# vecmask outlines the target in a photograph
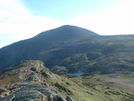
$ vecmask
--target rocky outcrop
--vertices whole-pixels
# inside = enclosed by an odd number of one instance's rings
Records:
[[[0,94],[4,92],[6,90],[1,88],[0,89]]]
[[[16,85],[22,86],[20,87],[22,88],[13,93],[12,92],[11,94],[12,90],[3,90],[3,94],[4,92],[3,96],[0,97],[0,101],[34,101],[36,99],[40,99],[42,101],[69,101],[71,100],[66,100],[53,88],[47,85],[38,85],[32,84],[26,81],[27,82],[24,82]]]
[[[58,95],[55,96],[51,95],[48,97],[48,101],[66,101],[62,96]]]
[[[56,79],[56,78],[52,73],[46,72],[41,71],[41,73],[44,77]]]
[[[51,72],[45,67],[44,68],[44,63],[40,61],[36,60],[30,60],[28,61],[22,61],[15,66],[16,67],[9,68],[2,74],[1,79],[1,80],[5,79],[9,80],[9,84],[5,86],[3,84],[3,88],[0,88],[0,101],[33,101],[37,100],[42,101],[69,101],[71,100],[66,100],[58,93],[59,92],[47,83],[46,79],[56,79],[56,75]],[[10,79],[14,79],[11,81],[10,83]],[[14,78],[15,77],[17,78]],[[12,82],[14,83],[11,83]]]
[[[68,96],[66,98],[67,101],[75,101],[73,100],[72,99],[72,98]]]
[[[21,101],[25,100],[26,101],[30,101],[28,100],[33,101],[35,99],[45,99],[46,101],[47,97],[48,96],[53,95],[57,95],[56,90],[54,92],[54,89],[53,91],[51,87],[43,85],[37,86],[39,85],[32,85],[34,84],[30,85],[26,84],[27,85],[23,85],[23,88],[14,93],[15,97],[13,101]]]

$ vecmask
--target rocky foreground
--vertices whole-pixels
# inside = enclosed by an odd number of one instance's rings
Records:
[[[50,86],[49,85],[45,79],[49,79],[49,78],[53,79],[57,79],[57,76],[49,71],[46,67],[45,69],[43,62],[39,61],[34,61],[30,60],[32,61],[23,61],[16,65],[15,67],[7,69],[2,73],[1,72],[0,79],[0,101],[74,101],[68,96],[65,97],[67,98],[64,98],[60,95],[56,89]]]

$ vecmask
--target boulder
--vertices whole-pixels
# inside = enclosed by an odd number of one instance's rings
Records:
[[[34,67],[31,68],[32,71],[36,71],[36,68]]]
[[[0,87],[0,94],[5,91],[7,91],[5,89],[1,89]]]
[[[73,101],[71,97],[67,96],[66,99],[68,101]]]
[[[48,96],[48,101],[66,101],[64,98],[59,95],[52,95]]]

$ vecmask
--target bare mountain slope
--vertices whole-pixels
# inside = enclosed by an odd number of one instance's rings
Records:
[[[10,67],[14,65],[20,61],[25,60],[32,60],[36,59],[41,60],[45,62],[51,57],[52,57],[50,53],[52,50],[58,50],[62,48],[67,45],[72,44],[76,42],[80,41],[80,40],[88,37],[99,36],[99,35],[95,33],[85,29],[74,26],[71,26],[67,25],[65,26],[60,27],[56,29],[55,29],[40,33],[40,34],[30,39],[25,40],[17,42],[8,46],[4,47],[1,49],[0,50],[0,70],[4,70],[2,69]],[[47,52],[47,53],[48,54],[39,55],[43,53],[44,53]],[[49,54],[48,51],[49,51],[50,51]]]

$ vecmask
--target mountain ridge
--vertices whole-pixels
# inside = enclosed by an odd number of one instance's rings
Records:
[[[88,74],[97,72],[104,73],[114,73],[119,71],[129,71],[129,72],[133,70],[133,64],[132,60],[134,59],[133,53],[134,45],[134,39],[133,35],[129,36],[101,36],[93,32],[79,27],[74,26],[70,26],[66,25],[68,26],[62,26],[58,28],[43,32],[32,38],[25,40],[17,42],[4,48],[0,49],[0,71],[4,70],[6,68],[13,66],[20,61],[27,60],[40,60],[44,62],[46,67],[47,67],[54,72],[56,72],[53,70],[57,70],[60,69],[60,71],[65,73],[78,72],[83,72]],[[65,66],[67,68],[63,70],[59,67],[61,66]]]
[[[12,66],[14,65],[18,62],[20,61],[29,59],[31,60],[38,59],[38,57],[33,54],[38,54],[42,51],[47,50],[48,50],[52,49],[52,45],[54,47],[56,47],[62,43],[63,44],[65,43],[66,45],[66,40],[70,40],[67,42],[68,44],[72,43],[73,40],[77,41],[83,39],[82,36],[85,34],[81,33],[84,31],[85,31],[85,29],[73,26],[74,27],[70,26],[63,26],[56,29],[54,29],[47,31],[43,32],[32,38],[25,40],[20,41],[12,44],[8,46],[4,47],[1,49],[0,50],[0,58],[1,56],[0,60],[3,60],[3,62],[1,62],[1,64],[0,70],[2,70],[1,68],[4,68]],[[86,30],[86,31],[86,35],[84,37],[84,38],[88,36],[90,37],[90,36],[89,32],[90,33],[92,33],[91,36],[92,36],[93,33],[93,35],[94,36],[98,36],[98,35],[92,32],[91,32],[88,30]],[[12,56],[13,58],[13,65],[12,64],[12,62],[10,64],[10,60],[9,60],[8,60],[9,64],[8,66],[8,63],[6,63],[7,60],[6,59],[10,59]],[[75,30],[77,31],[75,32],[79,32],[78,30],[83,30],[79,33],[81,34],[76,33],[74,33],[73,34],[72,29]],[[14,57],[15,56],[21,57],[17,59],[14,58]],[[77,34],[80,36],[78,36],[78,40],[75,36],[77,36]],[[70,33],[69,38],[66,37],[68,37],[68,33]],[[68,32],[68,29],[70,30],[71,29],[71,33],[70,31]],[[6,66],[2,66],[5,64],[7,64]],[[19,59],[22,57],[24,59]],[[6,58],[6,56],[10,56],[8,57]],[[21,51],[24,50],[24,52]],[[54,36],[57,35],[59,36]],[[66,28],[67,30],[65,30]],[[16,60],[17,62],[15,62]],[[87,33],[88,32],[88,35]],[[11,51],[8,51],[9,50]],[[19,52],[21,53],[18,53]],[[12,61],[12,58],[11,60]]]

